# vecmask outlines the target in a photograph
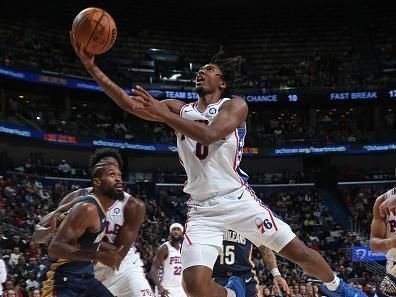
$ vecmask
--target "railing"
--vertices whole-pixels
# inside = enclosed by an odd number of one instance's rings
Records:
[[[367,269],[367,270],[376,275],[384,276],[385,274],[385,269],[384,265],[380,265],[380,264],[376,262],[371,260],[366,260],[368,261],[359,262],[362,263]],[[346,258],[352,259],[352,250],[350,247],[346,247],[348,248],[345,248],[345,252]]]

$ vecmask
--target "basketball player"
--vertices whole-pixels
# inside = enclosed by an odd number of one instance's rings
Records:
[[[99,263],[94,265],[95,277],[100,281],[117,297],[134,297],[153,296],[153,293],[144,273],[142,260],[140,259],[140,255],[133,243],[136,239],[140,227],[144,219],[145,213],[145,204],[124,191],[124,201],[117,200],[106,212],[106,227],[104,241],[116,246],[121,246],[125,247],[120,252],[122,260],[119,270],[115,271]],[[92,188],[86,188],[77,190],[67,195],[60,203],[59,208],[40,222],[44,226],[48,226],[53,219],[53,225],[57,225],[58,214],[61,214],[60,219],[66,211],[83,196],[92,192]],[[103,161],[111,163],[121,168],[123,167],[122,159],[117,150],[109,149],[100,149],[95,152],[90,161],[91,167],[98,163]],[[45,241],[48,235],[42,232],[40,236],[35,234],[35,240],[41,243]]]
[[[377,197],[377,198],[373,206],[373,216],[371,224],[370,237],[370,247],[373,252],[385,252],[387,261],[386,266],[386,274],[382,280],[377,285],[375,294],[381,297],[391,296],[395,295],[396,281],[396,216],[392,204],[381,210],[381,207],[390,200],[394,199],[396,192],[396,187]]]
[[[246,297],[256,297],[258,290],[258,283],[254,270],[253,272],[254,265],[251,258],[253,247],[252,243],[240,234],[231,230],[227,230],[223,236],[223,247],[222,252],[217,259],[213,271],[213,277],[216,282],[221,285],[226,285],[230,277],[236,275],[240,277],[245,281],[246,289]],[[260,245],[259,250],[262,256],[264,262],[270,270],[273,276],[273,283],[279,293],[279,286],[281,286],[284,292],[289,295],[290,291],[286,281],[280,274],[274,253],[270,249]]]
[[[153,261],[151,271],[151,277],[158,289],[159,296],[166,297],[187,297],[182,286],[182,269],[181,254],[180,252],[184,229],[182,225],[178,223],[174,223],[169,228],[170,241],[165,242],[159,249]],[[162,266],[162,279],[160,282],[158,273],[161,266]]]
[[[381,216],[390,215],[392,214],[390,213],[396,214],[396,188],[393,188],[393,189],[387,192],[386,197],[380,205],[379,208]]]
[[[183,280],[187,294],[191,297],[210,296],[226,297],[227,296],[245,297],[245,284],[241,278],[232,275],[225,289],[212,280],[212,269],[219,253],[222,249],[223,232],[229,229],[237,231],[257,246],[265,245],[285,257],[301,266],[305,272],[325,282],[322,289],[331,297],[337,297],[349,295],[366,296],[363,292],[349,286],[336,276],[324,259],[319,253],[309,248],[299,240],[288,225],[273,214],[271,210],[262,204],[248,184],[248,177],[239,167],[243,152],[248,106],[243,98],[237,97],[230,99],[231,89],[241,61],[240,57],[224,59],[219,54],[213,57],[211,61],[200,69],[196,77],[196,91],[199,97],[197,101],[187,104],[178,100],[157,101],[145,90],[138,86],[133,90],[134,96],[130,96],[106,76],[94,62],[94,57],[85,53],[83,44],[78,44],[71,34],[71,41],[74,49],[87,71],[115,103],[128,112],[144,119],[164,122],[176,131],[178,152],[188,178],[184,191],[191,196],[182,252]]]
[[[373,252],[385,252],[387,261],[386,268],[386,272],[396,277],[396,215],[392,212],[384,216],[380,212],[380,205],[395,193],[395,188],[379,196],[376,200],[373,207],[373,218],[371,223],[370,240],[370,246]]]
[[[105,232],[105,209],[109,208],[117,199],[123,199],[123,193],[121,173],[118,167],[106,162],[98,162],[92,171],[93,192],[79,200],[72,208],[60,225],[48,248],[48,254],[53,258],[46,274],[46,279],[43,283],[42,297],[54,297],[93,296],[91,297],[113,296],[103,284],[94,278],[93,261],[97,261],[114,269],[118,269],[122,260],[119,254],[121,247],[116,250],[111,249],[98,251]]]

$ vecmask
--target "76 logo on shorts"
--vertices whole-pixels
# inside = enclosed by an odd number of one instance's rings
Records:
[[[262,234],[265,233],[266,229],[270,229],[274,226],[273,225],[268,219],[264,219],[264,221],[259,218],[256,218],[255,222],[258,229]]]
[[[148,289],[142,289],[140,290],[141,292],[141,296],[145,297],[148,296],[152,296],[152,294],[150,290]]]

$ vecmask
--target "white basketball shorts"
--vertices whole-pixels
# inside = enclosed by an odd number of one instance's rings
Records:
[[[100,263],[99,263],[94,266],[95,272],[95,277],[107,287],[114,296],[121,297],[150,297],[154,296],[151,288],[147,280],[143,269],[141,266],[141,262],[139,254],[128,254],[121,263],[119,270],[115,270]]]
[[[219,253],[221,252],[223,239],[223,233],[228,230],[233,230],[240,233],[255,245],[259,246],[263,245],[268,247],[277,252],[283,249],[296,236],[288,225],[279,218],[273,214],[271,210],[260,201],[252,190],[245,185],[239,189],[229,194],[208,199],[204,201],[197,201],[192,198],[188,203],[189,209],[187,216],[186,227],[182,249],[182,261],[183,269],[197,265],[203,265],[212,268],[215,262],[216,256],[208,263],[207,259],[203,261],[201,255],[194,258],[193,246],[198,247],[210,246],[216,247]]]

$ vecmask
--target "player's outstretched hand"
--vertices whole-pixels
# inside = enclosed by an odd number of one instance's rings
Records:
[[[168,108],[158,100],[154,98],[153,97],[148,91],[143,88],[139,86],[136,86],[136,88],[132,90],[132,97],[131,95],[132,100],[133,100],[141,106],[137,106],[133,109],[139,110],[143,110],[158,118],[162,118],[163,112]]]
[[[94,55],[91,55],[85,52],[84,49],[84,44],[78,44],[78,43],[75,37],[71,31],[70,32],[70,38],[72,46],[76,54],[80,59],[86,69],[88,69],[94,65]]]
[[[123,248],[123,245],[114,250],[109,250],[105,252],[98,251],[97,256],[97,261],[100,262],[105,265],[112,268],[114,270],[118,270],[122,260],[122,258],[119,253]]]
[[[392,195],[392,196],[386,199],[381,204],[379,208],[381,216],[385,217],[387,215],[391,215],[391,213],[396,214],[396,195]]]
[[[276,291],[279,292],[280,292],[280,287],[281,287],[283,291],[286,295],[290,295],[290,289],[286,281],[282,276],[278,275],[273,278],[273,283],[276,288]]]
[[[169,297],[170,295],[169,291],[164,288],[165,287],[160,286],[158,289],[159,291],[159,295],[162,297]]]

